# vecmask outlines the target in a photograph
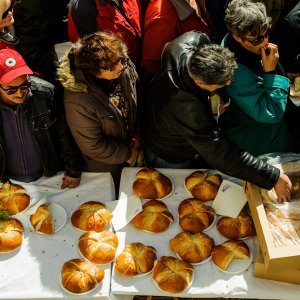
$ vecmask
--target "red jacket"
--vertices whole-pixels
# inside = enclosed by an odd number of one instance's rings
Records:
[[[189,6],[189,4],[184,0],[152,0],[148,6],[146,13],[144,25],[144,36],[142,58],[142,64],[145,70],[153,74],[159,73],[160,69],[160,59],[163,48],[166,43],[171,41],[183,33],[193,30],[197,30],[211,35],[211,18],[206,8],[205,1],[197,1],[202,2],[201,7],[201,16],[197,14],[195,10]]]
[[[70,40],[73,42],[77,41],[80,36],[98,31],[106,31],[117,32],[121,34],[123,39],[127,45],[129,50],[129,55],[134,63],[138,63],[141,55],[141,38],[142,34],[141,17],[141,6],[139,0],[125,0],[121,1],[123,9],[122,13],[108,1],[102,0],[71,0],[70,3],[69,20],[68,31]]]

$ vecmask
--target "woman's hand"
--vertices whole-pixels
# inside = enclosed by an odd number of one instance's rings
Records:
[[[280,175],[278,180],[274,188],[275,191],[277,196],[277,202],[279,203],[286,202],[291,200],[291,191],[292,185],[290,180],[288,176],[282,172],[280,172]]]
[[[74,178],[67,176],[65,173],[62,179],[62,182],[61,189],[70,188],[75,188],[79,185],[81,178],[82,177],[76,178]]]
[[[13,25],[14,21],[13,15],[11,11],[9,11],[7,15],[4,19],[0,20],[0,29],[5,27],[9,27],[9,26]]]
[[[137,160],[140,152],[141,150],[141,142],[138,140],[134,138],[133,138],[131,142],[131,148],[132,152],[131,156],[129,160],[127,160],[127,164],[128,162],[130,165],[134,164]]]

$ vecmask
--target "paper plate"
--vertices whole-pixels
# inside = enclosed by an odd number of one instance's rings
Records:
[[[79,296],[88,294],[96,290],[102,282],[103,281],[103,279],[100,283],[96,284],[96,286],[90,290],[85,292],[79,293],[75,293],[70,291],[63,286],[62,282],[61,273],[59,277],[59,282],[62,289],[67,293],[72,295],[76,295]]]
[[[194,272],[195,272],[194,270],[191,281],[190,282],[186,288],[182,291],[178,292],[178,294],[184,292],[190,288],[193,282],[194,278]],[[158,289],[164,293],[169,294],[175,294],[167,291],[162,290],[159,286],[157,282],[155,281],[153,277],[152,278],[152,279],[155,285]]]
[[[233,259],[233,260],[230,264],[226,270],[224,270],[220,268],[215,264],[214,264],[216,268],[217,268],[221,271],[228,274],[238,274],[244,271],[251,265],[253,258],[252,252],[251,252],[249,248],[249,259],[245,260],[241,259]]]
[[[190,264],[194,266],[201,265],[209,261],[210,259],[211,261],[211,256],[208,257],[199,262],[195,263],[189,262]],[[180,259],[184,260],[184,258],[183,258],[177,253],[176,252],[176,256]]]
[[[100,264],[95,263],[89,260],[88,258],[84,256],[79,247],[78,246],[79,255],[80,253],[81,257],[90,263],[91,263],[96,266],[100,267],[101,266],[106,265],[114,261],[116,257],[116,254],[112,260],[106,263]]]
[[[55,203],[52,203],[52,217],[53,215],[55,229],[55,233],[62,229],[64,226],[67,220],[67,214],[64,208],[61,206]],[[34,230],[34,229],[30,221],[30,216],[27,217],[30,229],[34,232],[39,234],[46,235],[52,235],[50,234],[46,234],[42,232]]]

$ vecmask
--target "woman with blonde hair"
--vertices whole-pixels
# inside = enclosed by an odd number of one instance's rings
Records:
[[[111,172],[117,185],[121,169],[126,163],[131,164],[137,159],[139,143],[134,137],[136,129],[137,99],[137,87],[138,77],[134,65],[127,56],[127,47],[120,37],[116,34],[104,32],[98,32],[82,38],[62,60],[58,73],[61,82],[65,89],[64,100],[67,121],[74,137],[83,155],[86,165],[86,171],[97,172]]]

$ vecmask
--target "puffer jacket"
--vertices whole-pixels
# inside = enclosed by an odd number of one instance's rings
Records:
[[[127,161],[131,156],[130,142],[135,131],[137,99],[137,88],[136,86],[138,77],[132,62],[130,62],[128,67],[123,71],[120,77],[120,81],[125,96],[129,102],[130,107],[129,112],[130,116],[129,127],[127,131],[124,121],[119,113],[109,101],[109,96],[94,79],[83,74],[80,70],[76,70],[74,75],[70,70],[70,63],[67,54],[62,60],[58,73],[59,78],[65,89],[64,101],[67,121],[77,144],[83,154],[86,164],[86,170],[96,172],[115,172],[119,169],[120,165]]]
[[[43,170],[43,175],[49,177],[54,175],[61,170],[65,170],[67,175],[74,178],[80,177],[83,169],[83,163],[81,155],[73,139],[64,117],[63,106],[55,103],[54,90],[53,85],[39,78],[31,76],[31,92],[28,96],[25,112],[26,119],[31,130],[42,162]],[[0,134],[0,178],[2,178],[5,170],[5,155],[2,134]],[[0,121],[0,132],[2,132],[1,123]]]
[[[218,126],[213,116],[208,98],[208,93],[198,88],[188,74],[187,69],[187,61],[193,51],[199,46],[210,43],[208,37],[203,33],[192,31],[182,35],[167,45],[162,55],[162,74],[156,81],[147,100],[147,106],[145,110],[144,123],[143,127],[144,131],[143,135],[145,144],[156,154],[168,162],[179,163],[192,159],[196,155],[200,155],[211,167],[231,176],[249,181],[263,188],[270,189],[276,184],[279,176],[279,170],[257,159],[228,141],[225,135]]]

